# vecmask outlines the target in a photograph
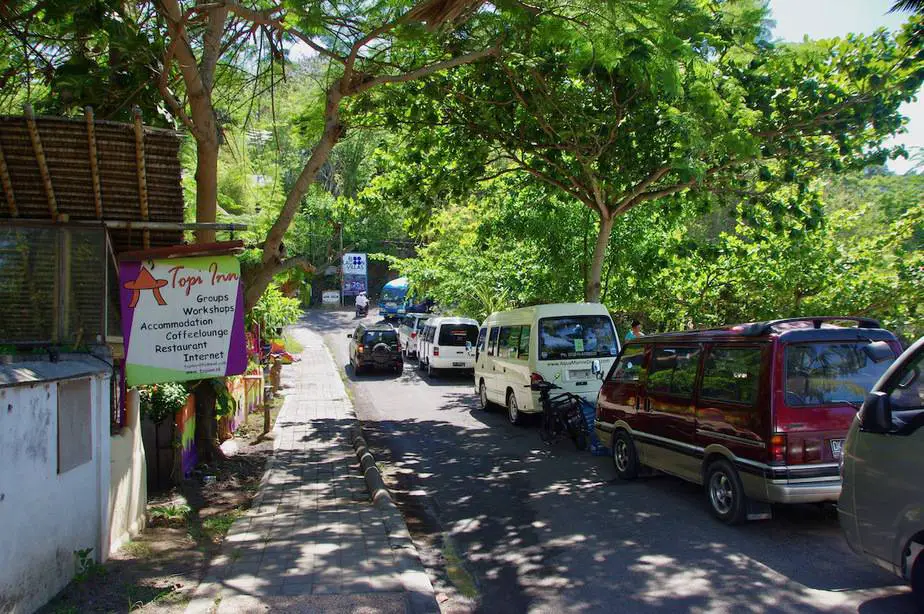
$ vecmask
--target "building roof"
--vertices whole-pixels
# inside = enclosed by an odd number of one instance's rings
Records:
[[[143,127],[138,120],[141,139],[137,140],[136,125],[107,121],[22,115],[0,117],[0,219],[60,221],[62,213],[71,221],[182,222],[184,205],[179,154],[181,135],[175,131]],[[144,248],[143,231],[136,229],[110,230],[115,252]],[[183,230],[148,230],[149,246],[154,247],[180,244]]]

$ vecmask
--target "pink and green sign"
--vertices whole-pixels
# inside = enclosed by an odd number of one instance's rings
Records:
[[[207,255],[146,260],[128,260],[120,263],[120,297],[125,353],[125,377],[128,386],[243,374],[247,363],[243,311],[243,293],[239,262],[234,255]]]

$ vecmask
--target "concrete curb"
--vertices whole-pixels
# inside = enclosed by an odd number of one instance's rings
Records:
[[[393,553],[398,562],[401,582],[408,597],[408,611],[414,614],[438,614],[440,611],[432,584],[424,569],[417,550],[413,543],[404,518],[386,486],[363,434],[361,425],[356,417],[357,422],[350,430],[351,441],[359,461],[366,485],[373,504],[383,516]]]

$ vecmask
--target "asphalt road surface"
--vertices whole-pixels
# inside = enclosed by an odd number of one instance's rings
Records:
[[[348,334],[359,321],[350,312],[310,312],[303,323],[321,332],[346,376],[371,446],[384,469],[436,588],[444,611],[515,612],[638,612],[662,611],[731,612],[915,612],[908,590],[899,580],[853,554],[845,543],[833,511],[808,505],[774,507],[773,519],[729,528],[710,517],[701,488],[664,475],[625,482],[616,479],[611,459],[577,451],[568,439],[549,447],[540,441],[536,424],[512,427],[500,411],[480,411],[470,375],[427,377],[410,362],[401,374],[369,374],[356,377],[348,365]],[[377,321],[374,311],[365,321]]]

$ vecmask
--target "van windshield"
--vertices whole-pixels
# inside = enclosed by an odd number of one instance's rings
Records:
[[[440,329],[438,345],[443,346],[465,346],[466,342],[470,342],[474,345],[477,340],[479,328],[475,325],[471,324],[443,324]]]
[[[587,316],[570,316],[541,319],[539,323],[539,356],[541,360],[610,357],[615,357],[618,353],[615,330],[609,317],[601,315],[591,315]]]
[[[810,343],[788,345],[786,352],[786,404],[790,406],[812,406],[839,403],[861,403],[869,391],[895,359],[894,352],[889,359],[877,362],[863,349],[869,344],[863,340],[858,342]]]

